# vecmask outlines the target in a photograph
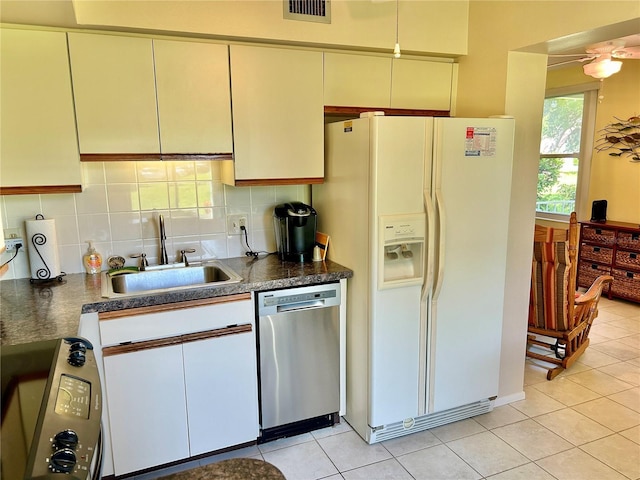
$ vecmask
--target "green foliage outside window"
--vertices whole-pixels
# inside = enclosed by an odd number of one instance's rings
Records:
[[[537,201],[537,210],[556,213],[569,214],[575,207],[578,163],[580,148],[584,98],[584,94],[577,94],[546,98],[544,105],[540,151],[541,155],[538,176]]]

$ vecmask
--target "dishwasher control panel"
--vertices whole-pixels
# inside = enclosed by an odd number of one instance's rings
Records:
[[[272,291],[258,293],[258,315],[267,315],[292,309],[314,308],[325,307],[340,305],[341,300],[339,283],[317,285],[306,287],[301,287]]]
[[[292,294],[284,296],[265,296],[263,304],[265,306],[270,306],[294,303],[298,303],[337,297],[336,296],[336,290],[325,290],[327,291],[295,294]]]

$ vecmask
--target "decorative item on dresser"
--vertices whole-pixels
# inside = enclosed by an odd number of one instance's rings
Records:
[[[587,222],[581,222],[580,245],[578,275],[578,287],[589,287],[594,279],[600,275],[611,274],[614,279],[610,287],[606,286],[604,292],[608,294],[609,298],[618,297],[633,301],[640,302],[640,225],[631,223],[607,221],[603,223]]]

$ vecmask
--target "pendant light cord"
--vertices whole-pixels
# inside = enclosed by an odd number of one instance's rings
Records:
[[[395,44],[393,53],[395,58],[400,58],[401,54],[399,42],[399,0],[396,0],[396,42]]]
[[[399,43],[399,0],[396,0],[396,43]]]

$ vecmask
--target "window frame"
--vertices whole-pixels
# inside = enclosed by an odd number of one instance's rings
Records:
[[[539,152],[539,158],[547,157],[562,158],[560,157],[578,158],[578,172],[576,185],[575,210],[578,218],[587,218],[583,215],[589,211],[588,201],[592,159],[594,147],[595,133],[595,123],[600,90],[602,82],[590,82],[588,83],[549,89],[545,90],[545,99],[565,95],[584,93],[580,151],[567,154],[543,154]],[[535,211],[536,219],[569,223],[569,215],[545,212]]]

